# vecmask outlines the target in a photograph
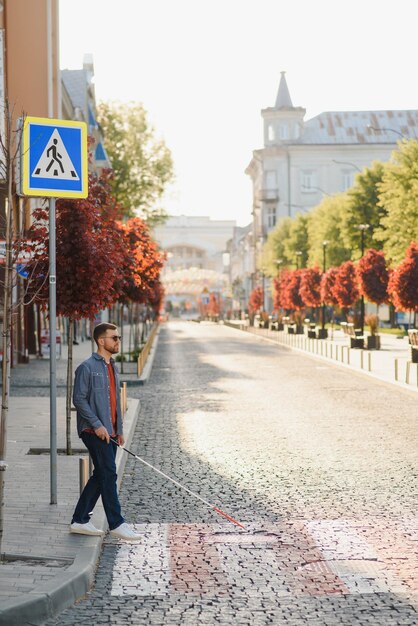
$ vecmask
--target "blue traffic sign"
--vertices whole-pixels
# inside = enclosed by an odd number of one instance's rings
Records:
[[[26,117],[23,124],[21,159],[21,195],[28,196],[66,198],[85,198],[88,194],[87,128],[85,123],[44,118]]]

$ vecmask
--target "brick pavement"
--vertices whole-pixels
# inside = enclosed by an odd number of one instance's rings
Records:
[[[246,532],[226,523],[207,508],[130,458],[127,463],[121,502],[144,534],[141,544],[128,546],[106,539],[95,587],[84,601],[49,622],[47,626],[100,623],[136,625],[258,624],[411,626],[418,623],[417,530],[417,441],[415,392],[394,387],[256,338],[227,328],[175,323],[163,330],[150,384],[141,391],[142,409],[132,447],[139,454],[245,524]]]
[[[101,538],[72,535],[68,532],[69,524],[79,491],[79,458],[87,455],[76,431],[75,416],[72,422],[72,444],[75,452],[72,456],[58,455],[57,483],[58,505],[50,505],[50,473],[49,454],[27,454],[31,448],[49,448],[49,359],[34,359],[29,366],[22,365],[13,369],[7,439],[7,464],[5,491],[5,521],[2,551],[9,557],[0,564],[0,623],[8,626],[39,623],[57,609],[61,610],[83,595],[92,583],[101,547]],[[58,400],[57,405],[57,448],[65,448],[65,394],[66,358],[57,361]],[[129,443],[139,411],[139,400],[130,398],[128,393],[128,409],[124,419],[126,436]],[[75,366],[91,354],[91,343],[87,341],[74,347],[74,362]],[[106,528],[105,514],[99,502],[92,519],[98,528]],[[127,454],[118,450],[117,461],[120,483]]]

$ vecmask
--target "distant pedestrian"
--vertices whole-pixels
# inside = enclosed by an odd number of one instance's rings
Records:
[[[117,490],[117,477],[115,459],[117,447],[109,438],[115,438],[121,446],[124,442],[120,397],[120,387],[119,378],[112,356],[119,352],[120,340],[117,325],[106,323],[101,323],[95,327],[93,335],[98,350],[76,368],[73,397],[73,401],[77,411],[77,425],[78,433],[89,452],[93,462],[94,470],[81,495],[74,512],[69,532],[88,535],[103,535],[104,532],[96,528],[89,519],[99,496],[101,496],[111,535],[124,540],[137,540],[141,538],[125,521],[122,515]]]

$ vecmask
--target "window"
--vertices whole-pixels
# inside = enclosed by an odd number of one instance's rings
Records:
[[[264,188],[270,190],[275,190],[277,187],[277,180],[276,171],[274,170],[266,170],[264,174],[264,178],[265,182],[264,184]]]
[[[281,125],[279,128],[279,136],[281,140],[287,140],[289,137],[289,129],[287,125]]]
[[[312,193],[317,191],[316,182],[316,176],[314,170],[302,170],[301,175],[301,187],[303,193]]]
[[[274,127],[270,124],[268,127],[268,140],[270,141],[274,141],[275,137]]]
[[[269,229],[273,228],[276,224],[276,207],[274,206],[271,206],[267,207],[267,226]]]
[[[344,191],[352,187],[354,182],[354,175],[353,171],[349,170],[343,170],[342,175],[342,190]]]

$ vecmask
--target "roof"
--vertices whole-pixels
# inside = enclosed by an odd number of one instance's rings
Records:
[[[74,108],[79,107],[86,116],[87,112],[87,75],[85,69],[79,70],[61,70],[61,76]]]
[[[293,108],[293,106],[285,75],[286,72],[282,71],[281,74],[281,78],[277,95],[276,99],[275,108],[278,109],[289,109]]]
[[[298,140],[288,143],[313,144],[395,144],[397,140],[404,138],[418,138],[418,110],[404,110],[394,111],[388,110],[386,111],[358,111],[324,112],[304,123],[302,134]]]

